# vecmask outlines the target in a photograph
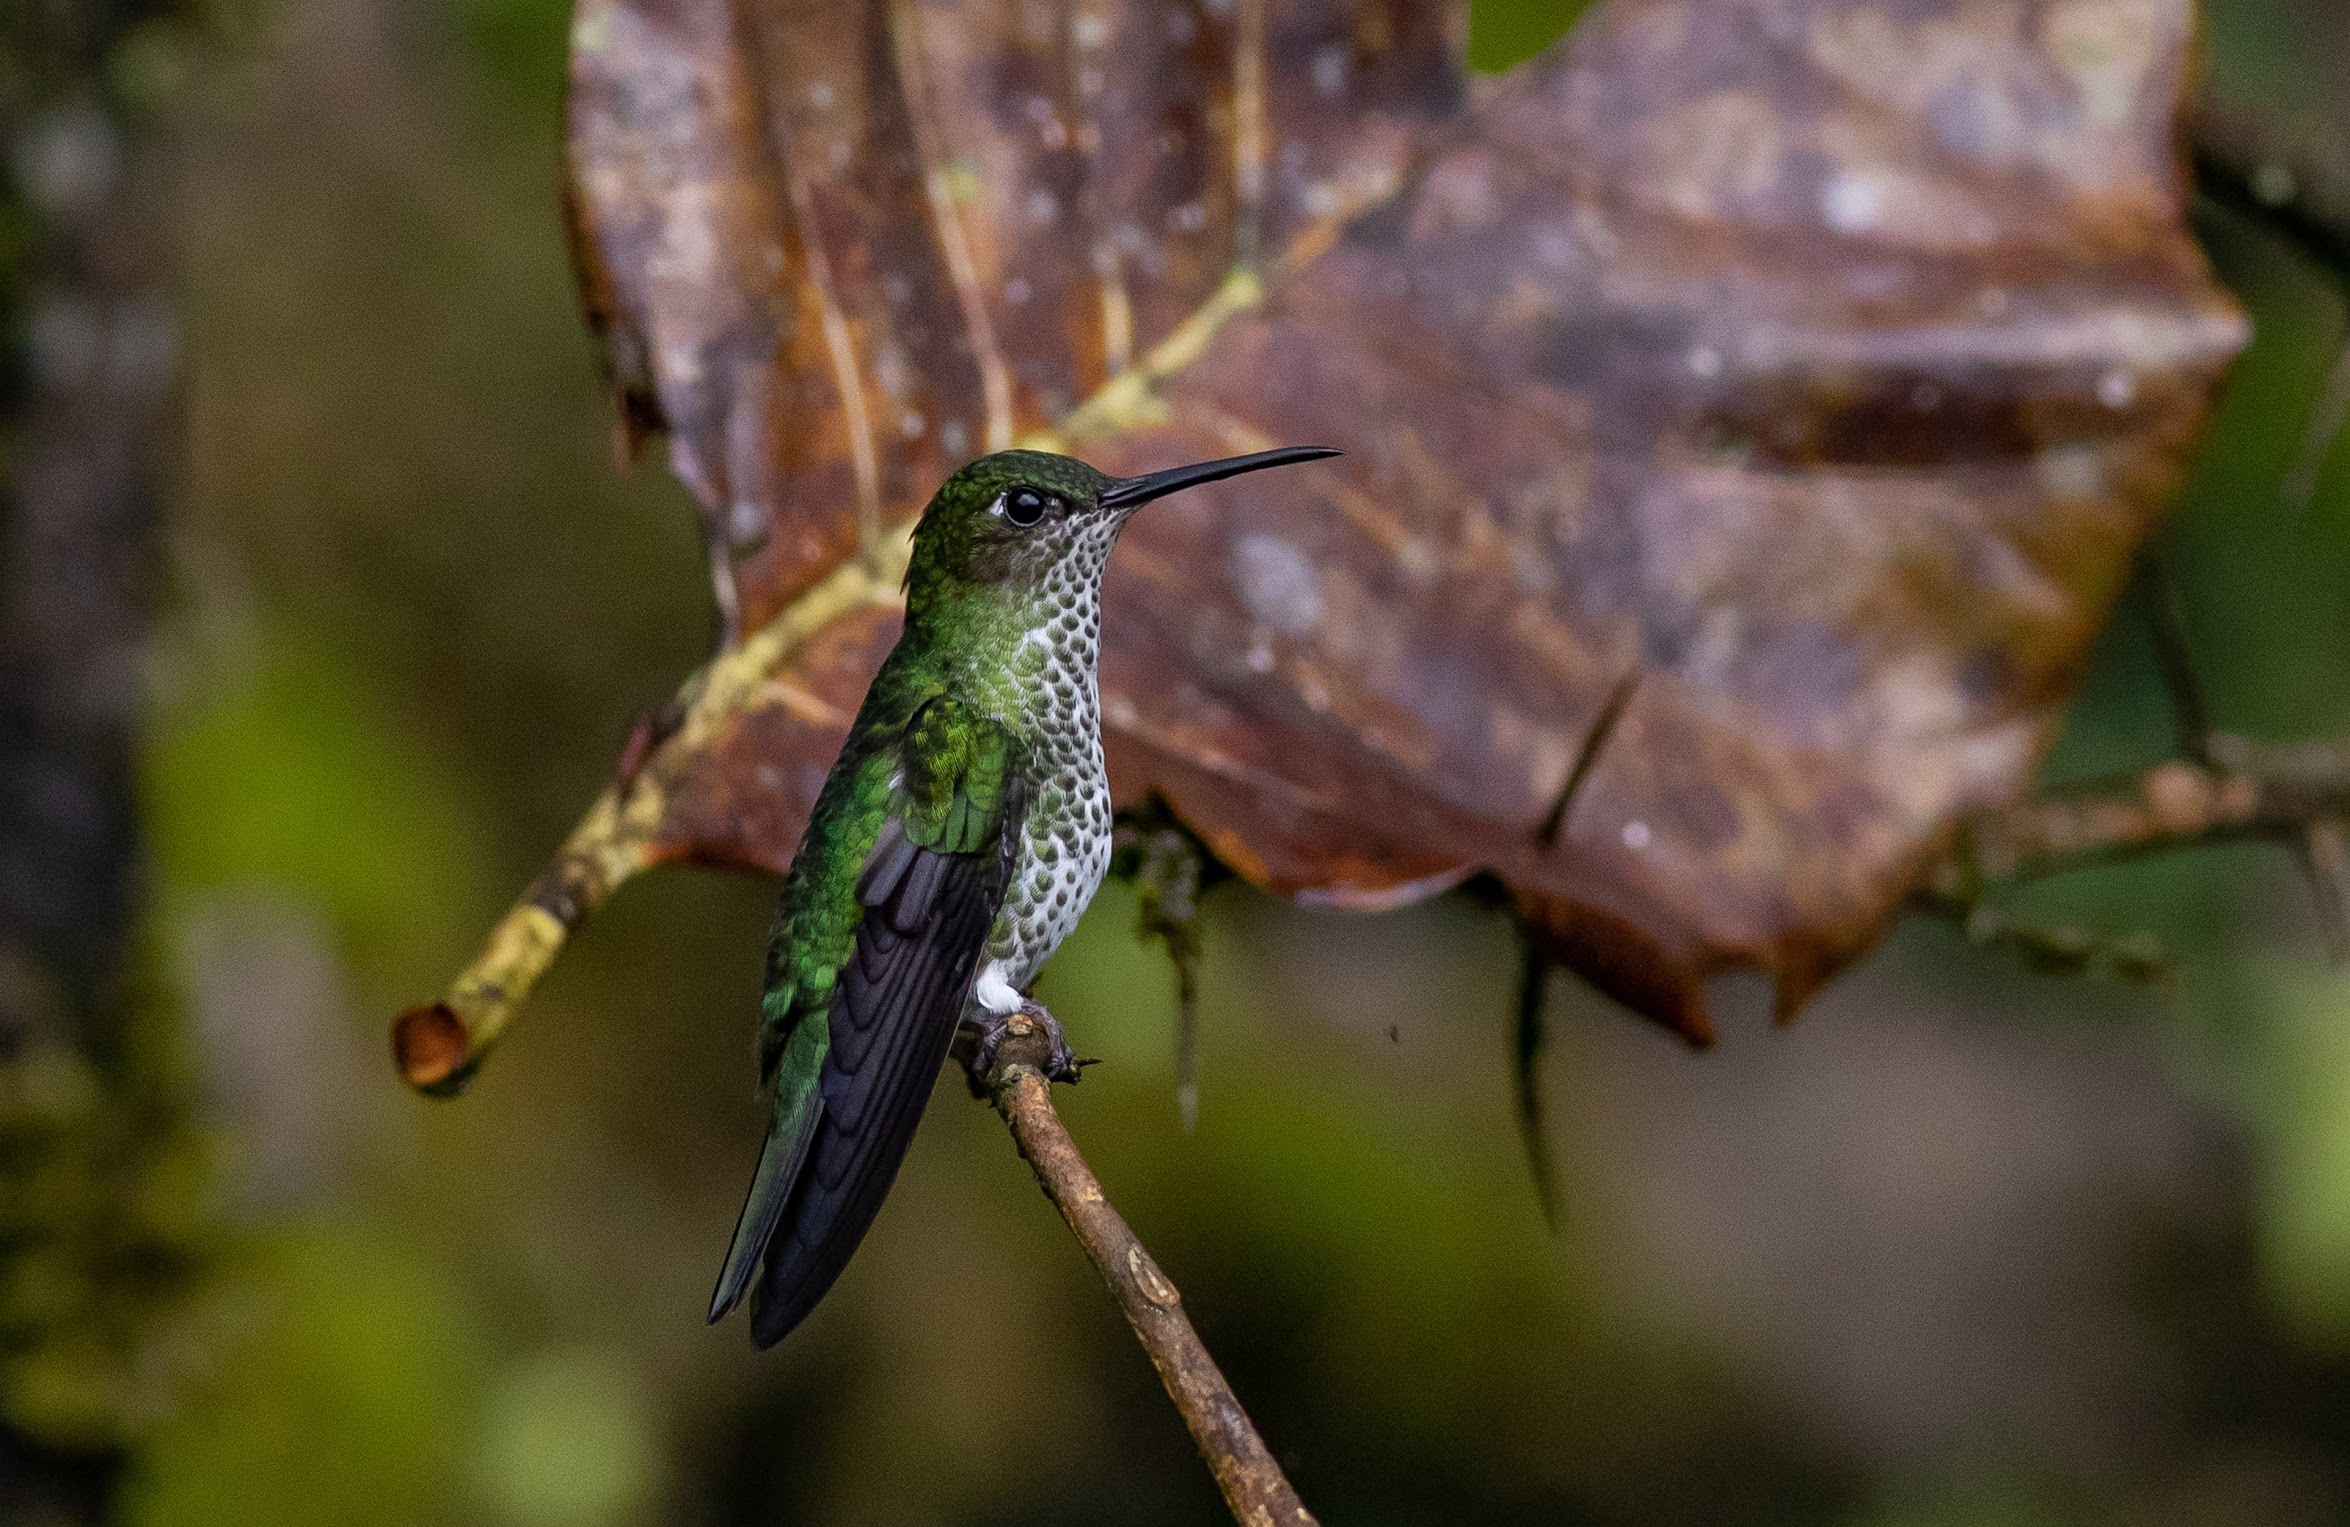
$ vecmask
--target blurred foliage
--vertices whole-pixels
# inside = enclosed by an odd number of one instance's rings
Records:
[[[644,1513],[660,1483],[644,1396],[621,1361],[592,1351],[543,1353],[507,1374],[489,1400],[488,1415],[471,1468],[482,1498],[502,1515],[527,1527],[570,1527],[628,1520]]]
[[[287,631],[269,634],[226,675],[211,678],[148,751],[145,794],[153,813],[152,848],[176,888],[188,891],[259,881],[293,893],[327,912],[353,959],[372,966],[397,949],[429,951],[462,934],[461,912],[441,899],[447,887],[486,880],[476,847],[466,833],[462,787],[415,736],[377,708],[364,668],[326,642]],[[220,784],[240,779],[263,784],[245,810],[218,810]]]
[[[558,230],[559,0],[281,6],[255,23],[245,58],[207,85],[188,149],[190,412],[163,683],[144,784],[161,890],[116,1097],[167,1110],[191,1062],[236,1161],[317,1142],[277,1142],[222,1081],[329,1099],[343,1150],[307,1197],[242,1231],[172,1370],[36,1364],[14,1405],[65,1436],[185,1392],[139,1459],[131,1519],[156,1527],[304,1523],[1159,1523],[1213,1520],[1189,1443],[993,1121],[950,1083],[902,1184],[836,1299],[786,1348],[759,1360],[696,1318],[758,1132],[745,1077],[767,886],[663,875],[632,890],[584,935],[499,1070],[457,1109],[399,1096],[381,1055],[381,1018],[468,955],[483,916],[523,882],[603,773],[621,739],[612,717],[698,662],[708,635],[700,559],[682,495],[655,464],[616,474]],[[1235,887],[1211,893],[1203,922],[1201,1122],[1187,1137],[1171,1102],[1172,980],[1133,935],[1132,894],[1113,889],[1047,975],[1080,1048],[1106,1058],[1065,1101],[1109,1189],[1183,1287],[1209,1341],[1311,1501],[1333,1522],[1845,1523],[1852,1527],[2350,1521],[2350,983],[2317,963],[2302,892],[2281,854],[2245,849],[2096,872],[2035,888],[2016,909],[2051,921],[2156,933],[2190,973],[2181,995],[2042,982],[1920,927],[1777,1040],[1736,1024],[1722,1053],[1696,1058],[1567,993],[1549,1062],[1562,1151],[1565,1228],[1544,1235],[1508,1114],[1509,936],[1500,921],[1456,900],[1378,921],[1277,908]],[[2261,231],[2215,217],[2205,230],[2225,278],[2254,307],[2259,337],[2234,379],[2167,551],[2224,726],[2274,737],[2350,730],[2350,452],[2337,447],[2315,510],[2287,513],[2275,491],[2342,330],[2342,306]],[[102,1143],[59,1155],[13,1212],[62,1214],[89,1191],[131,1206],[63,1264],[100,1272],[73,1300],[177,1275],[168,1247],[209,1201],[193,1184],[211,1158],[176,1119],[146,1161]],[[192,930],[224,898],[257,886],[312,914],[346,999],[306,1008],[202,980]],[[2339,123],[2339,54],[2308,39],[2336,21],[2279,3],[2224,0],[2210,51],[2224,84]],[[2129,767],[2172,744],[2143,612],[2125,608],[2053,764],[2057,776]],[[1579,8],[1490,0],[1475,9],[1474,55],[1499,68],[1539,46]],[[42,1096],[13,1114],[0,1151],[63,1127],[97,1096],[87,1075],[26,1069]],[[77,1273],[0,1289],[0,1321],[49,1320]],[[224,1032],[302,1063],[239,1070]],[[88,1375],[133,1372],[142,1388],[93,1395]]]
[[[84,610],[102,608],[147,565],[146,545],[91,546],[127,521],[147,527],[134,498],[149,454],[134,422],[103,469],[27,431],[45,404],[55,424],[60,321],[106,312],[149,267],[117,243],[120,221],[141,213],[145,144],[175,105],[194,5],[180,0],[34,1],[0,10],[0,532],[0,815],[11,893],[0,925],[0,1433],[0,1519],[18,1520],[9,1493],[36,1477],[71,1494],[108,1473],[113,1452],[154,1424],[174,1400],[184,1334],[175,1327],[217,1242],[213,1158],[197,1113],[184,1010],[153,931],[126,927],[136,874],[128,854],[124,714],[109,698],[57,692],[87,671],[85,645],[133,650],[141,631],[88,630]],[[27,588],[60,550],[113,553],[95,595],[36,608]],[[39,912],[22,879],[65,842],[99,862],[72,865]],[[150,394],[126,384],[83,394],[81,412],[136,422]],[[18,1473],[19,1453],[48,1455]]]
[[[446,1281],[397,1242],[345,1231],[312,1231],[273,1238],[249,1248],[234,1306],[219,1317],[234,1330],[224,1348],[234,1365],[191,1391],[182,1419],[151,1443],[123,1513],[129,1522],[332,1522],[393,1527],[444,1518],[451,1480],[462,1480],[478,1438],[450,1398],[479,1389],[478,1344]]]
[[[2266,1125],[2270,1151],[2268,1264],[2273,1290],[2299,1337],[2338,1352],[2350,1347],[2350,1198],[2350,1005],[2340,983],[2301,977],[2266,999],[2278,1015],[2266,1045],[2268,1069],[2260,1095],[2270,1100]]]
[[[40,1041],[0,1068],[0,1418],[49,1445],[78,1450],[113,1448],[155,1421],[174,1397],[173,1354],[157,1347],[157,1317],[184,1305],[217,1238],[211,1153],[194,1116],[182,1010],[148,954],[121,995],[120,1022],[91,1049]]]

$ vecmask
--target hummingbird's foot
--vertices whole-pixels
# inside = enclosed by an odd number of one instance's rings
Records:
[[[958,1049],[968,1046],[963,1056],[975,1094],[985,1097],[988,1078],[993,1071],[1002,1042],[1011,1033],[1016,1020],[1025,1020],[1040,1027],[1050,1047],[1045,1073],[1051,1082],[1074,1083],[1080,1079],[1080,1065],[1057,1020],[1045,1007],[1029,998],[1011,1013],[999,1014],[983,1011],[979,1017],[965,1019],[958,1036]]]

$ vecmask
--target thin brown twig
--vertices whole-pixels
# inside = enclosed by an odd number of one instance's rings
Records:
[[[2228,733],[2205,733],[2205,756],[2172,758],[2141,773],[2069,785],[1970,819],[1909,898],[1912,911],[1954,922],[1979,944],[2008,949],[2040,968],[2063,972],[2095,971],[2166,985],[2173,973],[2169,962],[2143,938],[2107,938],[2072,930],[2042,930],[2012,919],[1985,900],[1988,887],[2026,882],[2087,867],[2236,842],[2270,843],[2291,853],[2311,885],[2321,933],[2334,960],[2350,959],[2350,849],[2345,849],[2345,823],[2350,823],[2350,737],[2290,744],[2256,744]]]
[[[2314,822],[2350,816],[2350,739],[2263,746],[2223,733],[2210,737],[2213,766],[2173,758],[2139,774],[2062,787],[2010,807],[1982,814],[1968,822],[1960,847],[1935,868],[1929,884],[1936,893],[1967,894],[1969,881],[2026,881],[2095,864],[2221,843],[2258,839],[2293,845]]]
[[[1979,945],[2007,948],[2038,968],[2065,973],[2103,972],[2164,985],[2174,979],[2171,964],[2142,937],[2115,939],[2070,929],[2045,930],[2013,918],[1984,899],[1988,884],[2029,880],[2096,864],[2233,841],[2267,841],[2288,849],[2310,884],[2316,917],[2331,959],[2350,963],[2350,848],[2345,845],[2345,823],[2350,823],[2350,739],[2263,746],[2216,731],[2175,586],[2158,554],[2149,551],[2142,565],[2157,656],[2179,729],[2181,755],[2137,775],[2063,787],[1964,823],[1949,852],[1910,894],[1912,910],[1954,922]]]
[[[1044,1191],[1085,1250],[1149,1357],[1215,1477],[1235,1518],[1246,1527],[1312,1527],[1316,1520],[1301,1502],[1202,1343],[1183,1308],[1180,1294],[1107,1198],[1057,1114],[1044,1072],[1050,1061],[1050,1045],[1042,1026],[1021,1014],[1011,1018],[988,1078],[989,1094]]]

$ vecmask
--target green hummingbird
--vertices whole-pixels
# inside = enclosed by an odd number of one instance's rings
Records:
[[[1076,1080],[1077,1066],[1056,1022],[1024,995],[1039,968],[1072,929],[1101,883],[1111,858],[1112,816],[1100,731],[1097,672],[1102,578],[1115,540],[1135,509],[1168,493],[1249,472],[1339,454],[1295,446],[1119,479],[1065,456],[1016,449],[984,457],[951,474],[923,512],[913,536],[903,633],[876,675],[820,794],[786,877],[767,955],[759,1052],[772,1121],[708,1314],[713,1324],[750,1293],[754,1344],[767,1348],[794,1328],[829,1289],[869,1227],[902,1162],[939,1068],[962,1027],[971,1030],[973,1075],[983,1077],[1012,1014],[1029,1012],[1050,1034],[1055,1080]]]

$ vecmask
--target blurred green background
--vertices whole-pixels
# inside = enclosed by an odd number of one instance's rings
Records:
[[[748,1041],[770,887],[683,872],[635,884],[578,939],[481,1085],[454,1107],[407,1097],[384,1055],[387,1016],[439,989],[604,780],[630,721],[704,656],[711,620],[692,514],[658,460],[618,473],[557,218],[564,0],[243,0],[194,77],[180,153],[186,418],[168,532],[168,600],[143,788],[157,868],[147,947],[189,1019],[230,1231],[157,1379],[178,1398],[137,1451],[126,1514],[147,1527],[301,1524],[1207,1523],[1221,1508],[1156,1380],[994,1121],[950,1077],[866,1250],[802,1334],[768,1355],[699,1319],[759,1132]],[[1782,1035],[1743,1001],[1718,1052],[1697,1056],[1560,980],[1546,1066],[1566,1213],[1545,1233],[1509,1109],[1510,930],[1458,898],[1377,920],[1311,914],[1226,886],[1208,900],[1200,1127],[1182,1134],[1171,1095],[1171,978],[1112,887],[1045,978],[1044,994],[1102,1065],[1062,1105],[1113,1196],[1159,1255],[1307,1500],[1331,1523],[1827,1523],[1887,1527],[2350,1522],[2350,980],[2321,961],[2304,891],[2280,854],[2244,849],[2077,877],[2032,892],[2035,914],[2159,934],[2192,974],[2174,995],[2029,977],[1935,927],[1910,928]],[[2224,727],[2275,738],[2350,732],[2350,449],[2338,448],[2307,511],[2278,493],[2343,332],[2342,298],[2269,236],[2214,213],[2208,243],[2258,324],[2167,545]],[[2207,52],[2220,92],[2350,133],[2350,21],[2329,0],[2224,0]],[[2150,763],[2172,742],[2142,610],[2119,618],[2052,771]],[[1558,35],[1577,5],[1479,0],[1474,60],[1502,68]]]

